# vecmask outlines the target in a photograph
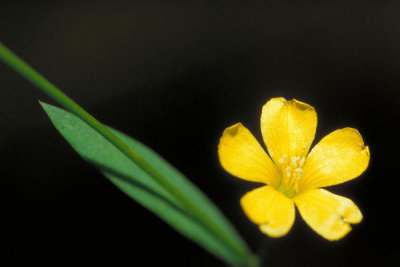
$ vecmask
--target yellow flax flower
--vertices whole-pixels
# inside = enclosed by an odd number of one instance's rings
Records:
[[[219,159],[224,169],[233,175],[242,179],[267,184],[247,193],[241,199],[241,205],[245,213],[258,227],[264,233],[272,237],[280,237],[288,233],[294,222],[296,205],[299,212],[308,225],[321,236],[329,240],[337,240],[345,236],[351,229],[350,224],[359,223],[362,219],[362,214],[356,205],[349,199],[329,192],[321,188],[345,182],[358,176],[367,168],[370,156],[368,147],[364,145],[362,138],[358,131],[352,128],[345,128],[334,131],[326,136],[308,153],[314,138],[317,124],[317,116],[314,108],[308,104],[295,100],[288,101],[283,98],[273,98],[262,107],[261,128],[262,136],[270,158],[248,129],[239,123],[225,129],[220,141],[218,148]]]

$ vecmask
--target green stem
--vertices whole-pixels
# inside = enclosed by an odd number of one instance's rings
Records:
[[[244,253],[239,245],[235,242],[213,223],[205,213],[189,198],[182,194],[180,190],[176,188],[163,176],[157,171],[140,156],[116,136],[105,126],[87,112],[55,86],[6,47],[0,42],[0,59],[4,61],[7,65],[13,69],[29,81],[54,100],[88,124],[117,148],[142,169],[152,177],[155,177],[157,182],[178,198],[187,209],[185,210],[202,221],[211,228],[212,231],[222,237],[233,249],[241,254]]]

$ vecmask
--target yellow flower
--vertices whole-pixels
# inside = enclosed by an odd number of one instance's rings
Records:
[[[263,139],[269,153],[270,158],[248,129],[239,123],[225,129],[220,141],[218,148],[219,159],[224,169],[233,175],[242,179],[267,184],[249,192],[242,197],[240,202],[245,213],[258,227],[264,233],[272,237],[280,237],[288,233],[294,222],[296,206],[306,223],[315,231],[323,237],[329,240],[337,240],[345,236],[351,229],[350,224],[359,223],[362,219],[362,214],[356,205],[349,199],[329,192],[320,188],[342,183],[357,177],[367,168],[370,156],[368,147],[364,145],[362,138],[358,131],[352,128],[345,128],[334,131],[326,136],[308,153],[314,138],[317,124],[317,116],[313,107],[305,103],[295,100],[287,101],[283,98],[273,98],[263,106],[261,118],[261,130]]]

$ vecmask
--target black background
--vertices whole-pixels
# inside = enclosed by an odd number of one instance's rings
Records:
[[[256,2],[182,1],[131,1],[30,2],[0,1],[0,40],[23,58],[101,121],[123,131],[151,147],[184,173],[213,200],[233,223],[254,251],[263,255],[265,266],[358,266],[376,261],[384,265],[392,260],[399,248],[393,241],[398,234],[398,185],[399,175],[398,138],[400,71],[400,4],[388,1],[308,1],[281,1]],[[38,104],[37,99],[54,103],[34,87],[4,65],[0,63],[0,181],[3,255],[16,263],[21,261],[57,266],[61,263],[127,265],[219,266],[223,264],[120,192],[91,166],[80,158],[55,130]],[[226,173],[219,165],[217,154],[218,139],[225,128],[240,121],[261,141],[259,122],[262,106],[269,98],[278,96],[300,100],[315,106],[319,118],[316,140],[336,129],[348,126],[359,129],[371,152],[371,161],[368,170],[358,179],[328,189],[333,192],[351,198],[362,210],[365,219],[348,235],[338,242],[326,241],[313,232],[297,214],[294,226],[287,236],[277,239],[266,238],[244,215],[239,205],[239,198],[246,192],[260,185],[237,179]]]

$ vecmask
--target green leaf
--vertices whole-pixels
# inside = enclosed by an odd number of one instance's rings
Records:
[[[185,195],[191,198],[196,205],[201,208],[208,217],[222,232],[221,234],[213,231],[211,226],[193,215],[181,201],[170,193],[162,186],[155,181],[153,177],[141,169],[113,145],[87,124],[71,113],[64,110],[48,104],[42,103],[41,104],[54,125],[67,141],[84,159],[93,164],[113,183],[126,194],[157,215],[179,232],[200,245],[213,254],[230,264],[238,266],[248,266],[256,264],[256,259],[248,250],[245,244],[233,227],[209,199],[203,193],[178,171],[153,151],[139,142],[116,130],[109,128],[113,133],[138,154]]]

